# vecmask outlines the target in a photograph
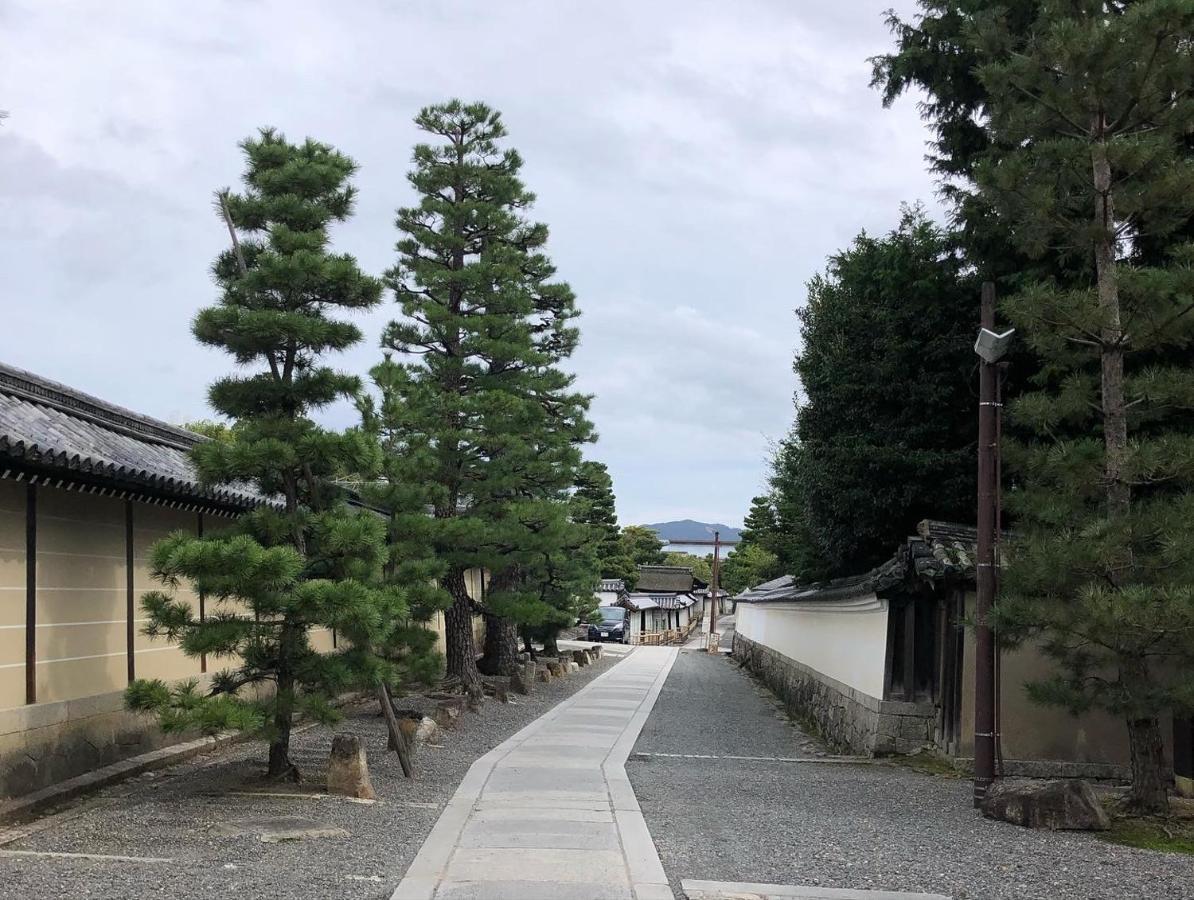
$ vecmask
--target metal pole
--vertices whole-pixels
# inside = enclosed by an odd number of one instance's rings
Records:
[[[994,779],[995,709],[995,646],[989,618],[995,596],[996,459],[997,443],[996,427],[998,407],[996,365],[980,359],[978,465],[975,666],[975,750],[974,805],[979,807]],[[981,323],[983,328],[994,330],[995,304],[995,285],[991,282],[983,282],[981,294]]]
[[[712,569],[712,582],[710,588],[709,646],[706,648],[711,652],[717,648],[712,646],[713,635],[716,629],[716,620],[718,600],[719,566],[719,532],[714,531],[714,557]]]

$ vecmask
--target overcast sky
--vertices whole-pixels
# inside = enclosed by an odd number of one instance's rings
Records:
[[[456,96],[500,108],[538,201],[534,214],[552,229],[548,251],[579,297],[583,346],[573,360],[580,388],[596,395],[592,410],[601,438],[589,453],[610,465],[623,524],[687,517],[738,524],[765,479],[769,448],[788,428],[793,412],[794,309],[804,302],[806,281],[862,228],[879,233],[896,224],[900,203],[934,199],[923,161],[926,134],[911,96],[886,111],[869,85],[867,57],[890,47],[881,10],[911,11],[911,0],[841,0],[824,4],[777,0],[601,0],[421,0],[417,2],[274,0],[193,3],[0,0],[0,107],[11,115],[0,127],[0,359],[173,423],[206,416],[205,385],[230,367],[224,356],[197,346],[188,331],[192,314],[216,298],[208,267],[228,238],[210,206],[213,189],[237,183],[243,167],[236,142],[263,124],[329,142],[358,161],[360,199],[353,219],[334,233],[335,248],[354,253],[367,271],[379,273],[394,262],[393,209],[414,199],[405,178],[416,133],[410,121],[420,106]],[[362,375],[379,356],[377,336],[396,308],[391,303],[361,322],[367,340],[338,363]],[[349,411],[339,408],[330,419],[348,425]]]

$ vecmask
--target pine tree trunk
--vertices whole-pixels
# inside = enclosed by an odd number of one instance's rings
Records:
[[[1125,520],[1131,511],[1131,492],[1124,472],[1128,446],[1126,401],[1124,379],[1124,344],[1118,288],[1112,174],[1105,143],[1097,139],[1092,148],[1092,164],[1095,192],[1095,254],[1098,302],[1102,321],[1101,346],[1101,400],[1105,451],[1104,474],[1108,517],[1112,522]],[[1156,715],[1131,716],[1126,720],[1131,754],[1132,782],[1128,806],[1141,813],[1162,813],[1168,809],[1164,754],[1159,722]],[[1148,692],[1151,679],[1146,664],[1136,657],[1121,654],[1120,671],[1130,693],[1140,697]],[[1113,586],[1120,587],[1122,574],[1130,569],[1132,558],[1129,537],[1125,532],[1120,554],[1108,576]],[[1100,135],[1104,124],[1102,116],[1096,116],[1094,126],[1096,135]]]
[[[1103,326],[1101,337],[1101,394],[1105,451],[1104,469],[1109,517],[1115,519],[1126,517],[1130,510],[1130,489],[1123,473],[1127,448],[1127,412],[1124,383],[1124,352],[1114,239],[1114,209],[1110,166],[1105,144],[1097,142],[1092,153],[1093,172],[1096,195],[1095,226],[1097,230],[1095,249],[1098,300]]]
[[[543,632],[544,656],[550,657],[559,655],[559,649],[557,641],[559,630],[555,628],[549,627]]]
[[[1132,782],[1127,804],[1135,812],[1146,814],[1164,814],[1168,812],[1168,792],[1164,750],[1159,719],[1155,716],[1127,720],[1131,757]]]
[[[446,674],[450,677],[458,678],[466,691],[480,690],[480,682],[473,631],[473,604],[467,590],[463,570],[455,569],[444,578],[443,585],[454,600],[445,613]]]
[[[294,707],[296,681],[289,665],[294,638],[294,626],[286,622],[282,627],[279,639],[279,663],[276,679],[276,693],[274,703],[274,718],[269,753],[267,777],[272,780],[300,780],[298,771],[289,758],[289,746]]]
[[[486,675],[509,676],[513,674],[518,664],[518,628],[512,620],[484,612],[486,630],[484,652],[478,666],[479,670]]]

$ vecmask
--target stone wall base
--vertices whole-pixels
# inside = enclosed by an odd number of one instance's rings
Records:
[[[119,691],[85,698],[0,710],[0,797],[9,798],[19,797],[104,766],[195,738],[196,734],[166,735],[160,730],[156,716],[129,712],[124,709],[123,692]]]
[[[1008,777],[1050,779],[1078,778],[1090,780],[1129,782],[1131,775],[1129,767],[1111,764],[1087,762],[1075,762],[1059,760],[1028,760],[1007,759],[1003,760],[1003,774]],[[957,757],[952,760],[954,767],[964,774],[972,775],[974,770],[974,760],[970,757]]]
[[[834,749],[858,755],[875,756],[910,753],[932,745],[937,716],[933,704],[879,700],[812,669],[770,648],[735,633],[732,655],[767,685],[794,715],[811,721],[821,735]]]

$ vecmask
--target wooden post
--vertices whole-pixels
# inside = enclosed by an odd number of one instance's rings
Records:
[[[720,546],[719,531],[714,531],[714,556],[709,597],[710,601],[709,636],[707,652],[716,652],[717,648],[713,643],[713,636],[716,630],[717,609],[718,603],[719,561],[719,552]]]
[[[127,678],[130,683],[135,679],[135,638],[136,634],[135,617],[136,608],[134,578],[134,521],[133,500],[125,500],[126,570],[126,635],[127,657]]]
[[[26,704],[35,704],[37,699],[36,678],[37,644],[36,638],[37,616],[37,489],[33,483],[29,483],[26,488],[26,618],[25,641],[26,673]]]
[[[403,773],[406,778],[413,778],[413,772],[408,749],[393,708],[392,698],[388,686],[383,682],[379,682],[377,690],[378,697],[387,726],[390,741],[398,756]]]
[[[912,702],[916,701],[915,652],[916,628],[916,604],[914,599],[910,598],[907,603],[904,610],[904,636],[903,657],[904,681],[903,689],[905,701]]]

